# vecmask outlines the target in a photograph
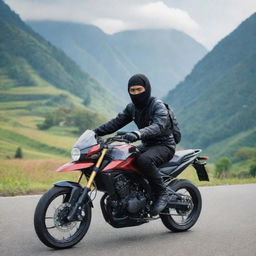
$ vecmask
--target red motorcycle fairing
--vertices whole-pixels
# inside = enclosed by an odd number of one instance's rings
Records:
[[[133,162],[134,158],[130,157],[125,160],[114,160],[109,163],[102,171],[106,171],[115,169],[122,170],[122,169],[125,170],[130,170],[137,171],[139,170],[135,168],[133,164]]]
[[[133,153],[134,152],[130,152],[131,148],[134,148],[134,146],[125,144],[121,145],[117,145],[113,147],[109,153],[109,157],[110,155],[113,160],[102,170],[106,171],[114,169],[121,169],[137,171],[137,170],[133,165],[132,163],[134,159],[134,157],[132,157]],[[96,164],[92,162],[69,162],[60,167],[55,171],[60,172],[62,172],[75,171],[88,168]],[[99,143],[95,145],[90,148],[88,146],[87,151],[88,149],[87,155],[91,155],[99,151],[100,147]]]
[[[136,148],[132,145],[128,144],[123,144],[119,145],[110,145],[112,146],[108,153],[108,155],[112,158],[110,159],[117,160],[123,160],[123,161],[130,157],[130,156],[134,154],[134,150],[132,149]]]
[[[57,169],[56,170],[57,172],[61,172],[76,171],[87,168],[91,167],[96,163],[88,162],[71,162],[67,163],[63,165]]]
[[[89,150],[87,154],[87,156],[89,156],[99,151],[100,149],[100,145],[98,144],[93,146],[92,146]]]

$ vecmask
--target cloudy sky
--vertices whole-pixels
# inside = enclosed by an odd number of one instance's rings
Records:
[[[245,19],[256,11],[256,0],[161,0],[85,0],[4,0],[9,6],[25,20],[46,20],[69,21],[95,25],[99,27],[107,33],[111,34],[125,30],[151,28],[173,28],[185,32],[210,49],[220,40],[233,30]]]

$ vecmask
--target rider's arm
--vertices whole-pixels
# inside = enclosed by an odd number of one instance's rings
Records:
[[[126,125],[132,121],[131,104],[128,104],[124,110],[124,111],[118,114],[117,117],[98,127],[93,131],[95,131],[97,135],[102,136],[113,133]]]
[[[157,102],[153,105],[152,114],[152,123],[148,126],[143,128],[136,132],[140,137],[143,140],[154,137],[155,136],[161,135],[166,129],[168,126],[170,121],[169,116],[168,110],[167,109],[163,102],[161,100],[157,100]]]

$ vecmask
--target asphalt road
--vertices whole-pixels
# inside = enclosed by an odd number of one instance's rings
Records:
[[[39,196],[29,196],[0,198],[0,256],[44,256],[48,255],[57,256],[75,255],[100,256],[110,255],[133,256],[148,256],[152,255],[157,256],[229,256],[256,256],[256,184],[244,185],[206,187],[200,188],[203,200],[203,207],[201,215],[196,225],[189,231],[182,233],[173,233],[167,230],[163,225],[160,220],[155,221],[136,227],[118,229],[114,229],[106,223],[104,221],[99,208],[99,199],[94,204],[93,217],[91,226],[86,236],[79,244],[72,248],[67,250],[56,250],[50,249],[43,245],[38,239],[34,231],[33,224],[33,215],[35,207],[39,199]]]

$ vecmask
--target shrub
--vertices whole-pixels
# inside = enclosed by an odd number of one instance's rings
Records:
[[[18,147],[15,154],[14,158],[23,158],[23,153],[21,148],[19,147]]]
[[[250,167],[250,168],[249,172],[251,176],[255,177],[256,175],[256,162],[254,162]]]
[[[219,159],[217,163],[215,165],[215,176],[218,178],[222,178],[226,177],[229,172],[231,168],[232,164],[231,160],[227,157],[222,157],[224,158]]]

